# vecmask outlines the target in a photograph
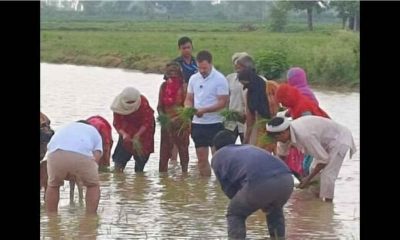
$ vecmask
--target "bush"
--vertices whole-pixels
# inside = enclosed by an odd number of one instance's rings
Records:
[[[258,73],[264,76],[269,80],[278,79],[280,79],[288,69],[289,65],[287,61],[287,55],[286,51],[282,50],[269,50],[271,51],[266,51],[260,54],[255,58],[256,60],[256,67],[258,71]]]
[[[337,43],[331,42],[331,48],[323,47],[317,47],[313,49],[311,63],[308,68],[309,78],[310,82],[324,82],[330,85],[336,86],[343,85],[354,85],[359,83],[359,67],[360,69],[359,61],[360,53],[359,42],[358,40],[352,41],[344,38],[342,43]],[[347,47],[343,48],[344,44],[354,46],[351,48]]]

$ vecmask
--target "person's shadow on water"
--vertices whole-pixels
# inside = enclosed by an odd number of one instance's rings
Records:
[[[335,231],[340,228],[340,221],[334,220],[334,203],[330,203],[324,202],[317,198],[312,193],[305,191],[295,190],[285,207],[286,225],[286,233],[287,239],[299,240],[304,239],[338,238],[339,234]]]

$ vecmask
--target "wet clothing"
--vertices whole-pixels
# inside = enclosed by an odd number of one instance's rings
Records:
[[[230,201],[227,212],[228,230],[228,237],[235,239],[245,239],[246,233],[245,221],[248,216],[259,209],[267,210],[267,224],[271,237],[275,233],[280,237],[285,237],[285,223],[283,211],[283,207],[289,198],[293,190],[293,179],[290,171],[286,165],[280,160],[261,148],[246,144],[244,145],[236,145],[232,144],[219,149],[213,156],[211,165],[223,191],[231,201]]]
[[[118,142],[113,154],[112,157],[116,168],[120,168],[123,169],[125,168],[128,161],[133,157],[135,161],[135,172],[143,172],[145,165],[147,162],[150,156],[150,154],[146,155],[142,155],[132,154],[131,152],[127,151],[125,147],[123,145],[123,140],[121,136],[119,136]]]

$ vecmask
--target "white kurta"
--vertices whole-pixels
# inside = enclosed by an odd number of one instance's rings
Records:
[[[232,73],[226,76],[229,86],[229,110],[231,110],[236,111],[240,113],[245,114],[245,98],[247,90],[244,90],[242,85],[239,81],[237,77],[237,73]],[[244,124],[238,121],[234,122],[235,121],[226,121],[225,124],[225,128],[234,131],[237,126],[238,128],[238,132],[240,133],[244,133]]]
[[[314,157],[314,164],[322,163],[327,164],[321,173],[321,181],[320,198],[333,198],[334,192],[334,184],[340,170],[343,161],[348,150],[350,149],[350,159],[356,150],[356,147],[350,130],[347,128],[329,119],[317,116],[304,116],[292,121],[290,126],[291,136],[291,143],[303,152]]]

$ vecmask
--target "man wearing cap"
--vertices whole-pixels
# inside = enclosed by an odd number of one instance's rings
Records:
[[[135,172],[143,172],[145,166],[150,156],[150,154],[154,152],[154,140],[155,126],[154,111],[151,107],[146,97],[142,95],[136,88],[131,87],[127,87],[115,98],[111,106],[111,110],[113,111],[114,119],[113,124],[119,135],[118,141],[112,157],[115,164],[115,172],[123,172],[128,161],[133,157],[135,161]]]
[[[334,195],[335,182],[346,154],[350,149],[350,159],[356,150],[354,140],[349,129],[337,123],[330,119],[318,116],[304,116],[291,121],[283,117],[274,117],[267,125],[267,130],[268,134],[280,142],[287,143],[288,141],[296,147],[302,152],[310,155],[314,157],[315,166],[309,175],[301,180],[299,188],[305,188],[317,174],[320,174],[321,183],[319,197],[324,201],[332,202]]]
[[[216,135],[213,141],[213,147],[217,150],[212,159],[212,168],[224,192],[230,200],[227,211],[228,233],[229,239],[245,239],[246,235],[246,227],[245,222],[248,216],[259,209],[267,213],[267,221],[268,229],[271,239],[285,239],[285,220],[283,209],[293,190],[293,178],[289,169],[282,161],[275,157],[265,150],[248,144],[240,145],[235,145],[236,138],[229,130],[223,130]]]

